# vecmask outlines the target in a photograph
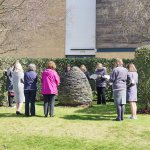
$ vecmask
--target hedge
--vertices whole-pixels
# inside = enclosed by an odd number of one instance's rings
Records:
[[[107,71],[109,74],[112,70],[114,65],[115,59],[108,59],[94,58],[90,58],[70,59],[65,58],[59,59],[38,58],[34,59],[30,58],[24,58],[18,59],[14,58],[10,58],[6,57],[8,58],[0,58],[0,100],[1,104],[5,101],[7,100],[5,87],[6,79],[3,74],[4,70],[8,68],[11,64],[17,60],[19,60],[22,65],[24,69],[24,71],[27,70],[28,65],[31,63],[32,63],[36,64],[37,68],[38,78],[38,85],[37,100],[41,100],[42,98],[41,92],[40,91],[41,87],[40,82],[40,78],[42,70],[45,68],[47,62],[51,60],[52,60],[56,63],[57,67],[57,70],[61,77],[62,72],[64,71],[64,67],[68,64],[69,64],[72,66],[79,66],[79,68],[81,64],[84,64],[87,68],[88,70],[92,75],[95,71],[95,67],[98,62],[103,64],[107,69]],[[112,91],[110,86],[108,86],[106,91],[106,96],[107,100],[112,100]],[[126,59],[123,60],[126,66],[129,62],[133,62],[133,60]],[[94,81],[90,81],[91,85],[92,85],[93,93],[95,93],[94,88]]]
[[[146,45],[146,46],[141,47],[136,50],[135,55],[135,64],[137,68],[139,77],[138,92],[138,100],[142,107],[142,108],[147,110],[150,109],[150,45]]]

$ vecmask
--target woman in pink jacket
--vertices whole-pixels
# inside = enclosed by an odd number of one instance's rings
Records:
[[[42,73],[42,93],[44,97],[44,113],[46,118],[48,116],[49,108],[50,110],[50,117],[53,117],[54,115],[54,109],[55,99],[55,95],[59,94],[58,93],[58,92],[57,88],[60,82],[60,78],[58,74],[55,70],[56,68],[56,64],[52,61],[51,61],[47,63],[47,69],[45,69]]]

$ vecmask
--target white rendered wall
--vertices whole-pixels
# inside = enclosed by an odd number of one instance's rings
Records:
[[[65,54],[68,55],[95,55],[95,46],[96,32],[96,0],[66,0],[66,7],[67,11],[66,20],[66,31],[65,50]],[[70,50],[72,49],[94,49],[94,50]]]

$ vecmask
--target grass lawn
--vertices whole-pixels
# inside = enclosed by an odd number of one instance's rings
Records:
[[[138,115],[138,120],[132,120],[128,119],[129,113],[129,106],[126,106],[126,111],[125,120],[120,122],[112,121],[116,116],[115,109],[113,103],[110,103],[106,105],[94,105],[89,108],[77,107],[75,108],[71,107],[67,107],[55,106],[55,118],[46,117],[48,118],[43,117],[43,103],[39,101],[36,105],[36,112],[37,116],[33,117],[28,117],[22,116],[20,117],[15,115],[15,108],[11,108],[3,107],[0,108],[0,150],[29,150],[68,150],[146,150],[150,149],[150,115]]]

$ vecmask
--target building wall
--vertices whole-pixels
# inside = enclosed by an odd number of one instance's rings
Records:
[[[134,58],[134,54],[136,53],[132,52],[98,52],[100,53],[96,53],[96,57],[99,58],[109,58],[107,59],[116,58],[123,58],[121,59],[125,58],[132,59]]]
[[[18,50],[17,51],[5,54],[6,56],[21,57],[25,57],[38,58],[42,57],[43,58],[61,58],[65,57],[65,17],[66,13],[65,4],[65,0],[55,0],[54,4],[51,5],[53,6],[49,8],[49,12],[48,12],[51,18],[57,19],[62,18],[57,23],[53,24],[49,24],[49,25],[48,29],[44,29],[46,30],[42,34],[37,34],[33,33],[32,42],[25,48],[18,48]],[[48,34],[46,33],[47,31],[48,33]],[[29,32],[31,32],[30,30]],[[26,34],[28,34],[27,32]]]
[[[139,36],[138,38],[137,35],[129,35],[125,34],[125,33],[122,26],[121,27],[120,22],[117,10],[117,1],[119,0],[97,0],[96,3],[96,47],[97,49],[104,48],[123,48],[134,47],[134,48],[138,46],[141,40]]]
[[[134,52],[97,52],[95,54],[95,50],[89,51],[83,50],[73,51],[69,49],[86,49],[117,48],[123,48],[135,47],[139,46],[137,37],[134,37],[129,43],[123,36],[116,17],[115,19],[115,7],[111,6],[118,0],[56,0],[58,5],[54,5],[56,6],[50,9],[50,16],[59,17],[57,18],[64,16],[64,20],[60,21],[55,27],[50,25],[49,28],[51,30],[50,34],[46,37],[42,37],[39,35],[34,36],[31,45],[26,48],[20,49],[16,52],[8,53],[5,55],[10,55],[14,57],[25,57],[40,58],[38,57],[47,58],[62,58],[66,55],[94,55],[97,57],[106,58],[113,58],[117,57],[124,58],[134,58]]]
[[[96,57],[109,58],[114,58],[118,57],[123,58],[134,58],[134,55],[133,48],[135,49],[139,46],[141,46],[141,37],[137,37],[136,35],[125,35],[121,26],[119,22],[119,19],[116,12],[117,12],[117,8],[116,3],[118,0],[97,0],[96,3],[96,48],[97,48],[99,52],[96,53]],[[107,52],[107,48],[108,49],[113,49],[113,52]],[[102,49],[103,49],[103,53],[99,51]],[[106,49],[106,52],[104,52],[105,51]],[[116,52],[115,50],[116,48]],[[119,48],[119,52],[118,50]],[[122,50],[123,48],[123,52]],[[130,50],[131,48],[131,52]]]

